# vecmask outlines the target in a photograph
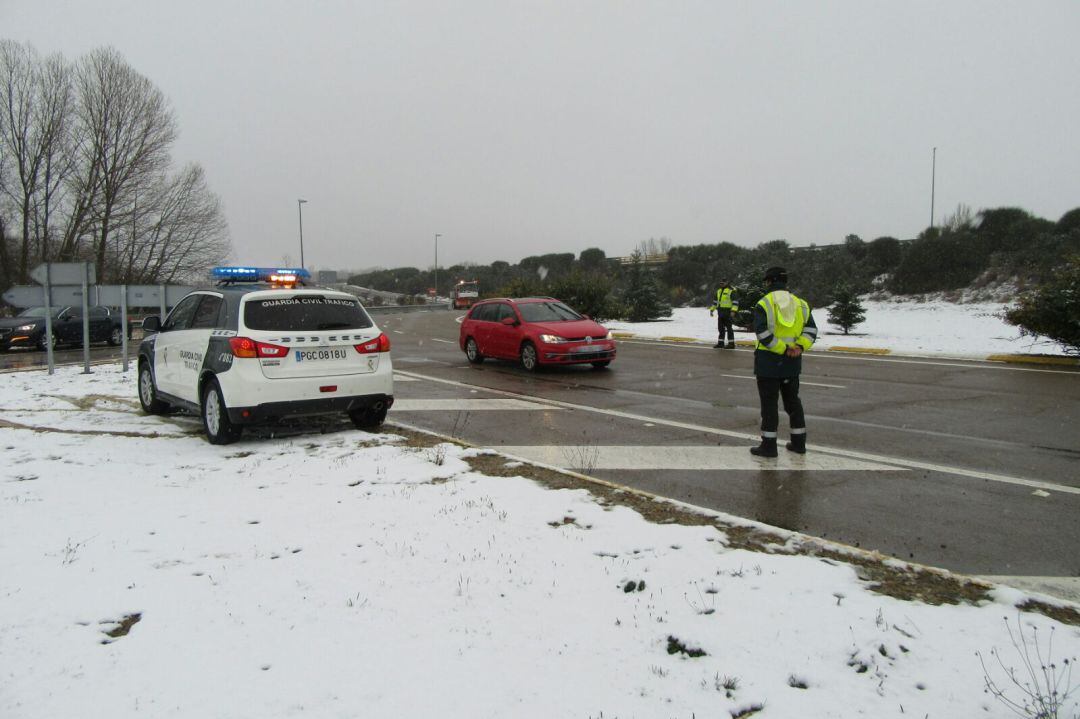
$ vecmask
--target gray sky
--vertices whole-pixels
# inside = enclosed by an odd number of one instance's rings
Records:
[[[610,255],[628,254],[642,239],[668,237],[677,245],[731,241],[746,246],[782,237],[797,245],[838,242],[846,235],[913,237],[930,222],[931,147],[937,146],[936,217],[939,221],[963,203],[974,209],[1015,205],[1052,220],[1080,204],[1080,2],[757,2],[599,1],[307,2],[0,0],[0,35],[73,60],[92,48],[111,44],[170,97],[180,125],[177,162],[200,161],[225,206],[239,263],[299,262],[297,198],[304,198],[304,256],[309,267],[353,268],[433,265],[435,233],[439,233],[439,266],[600,247]]]

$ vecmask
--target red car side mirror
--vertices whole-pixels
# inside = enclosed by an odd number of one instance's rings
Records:
[[[518,324],[516,318],[512,317],[506,317],[501,320],[501,324],[508,326],[514,326]]]

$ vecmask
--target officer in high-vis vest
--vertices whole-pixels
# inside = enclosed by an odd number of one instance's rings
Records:
[[[787,271],[781,267],[771,267],[765,273],[766,293],[753,309],[753,327],[757,340],[754,356],[754,372],[756,376],[761,408],[761,445],[751,448],[751,454],[762,457],[777,457],[777,433],[779,421],[777,402],[780,397],[790,422],[791,440],[785,445],[788,450],[801,454],[806,453],[806,428],[803,408],[799,395],[799,377],[801,370],[801,353],[812,346],[817,336],[817,328],[808,303],[787,291]]]
[[[722,279],[716,293],[716,302],[709,307],[710,317],[715,311],[718,319],[718,340],[713,348],[735,349],[735,344],[733,326],[733,318],[738,309],[738,302],[735,296],[735,290],[731,287],[726,279]],[[725,346],[725,331],[728,343]]]

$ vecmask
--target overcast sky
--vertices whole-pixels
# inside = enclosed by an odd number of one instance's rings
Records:
[[[609,255],[625,255],[644,239],[668,237],[677,245],[728,241],[747,246],[782,237],[797,245],[838,242],[846,235],[914,237],[930,223],[932,147],[937,146],[936,220],[965,204],[974,209],[1015,205],[1052,220],[1080,204],[1080,2],[720,2],[637,1],[271,2],[108,0],[0,0],[0,35],[74,60],[93,48],[111,44],[169,97],[179,122],[176,162],[198,161],[224,202],[238,262],[265,264],[299,261],[298,198],[302,198],[305,264],[315,268],[432,266],[437,232],[439,266],[601,247]]]

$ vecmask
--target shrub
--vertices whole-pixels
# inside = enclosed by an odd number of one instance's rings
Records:
[[[618,310],[614,308],[611,298],[612,281],[600,274],[587,274],[575,269],[569,275],[551,282],[547,293],[571,306],[578,311],[595,319],[606,319],[617,316]]]
[[[1005,320],[1020,327],[1022,334],[1044,336],[1061,343],[1072,353],[1080,353],[1080,254],[1068,258],[1063,266],[1054,272],[1050,277],[1019,297],[1017,305],[1006,310]]]

